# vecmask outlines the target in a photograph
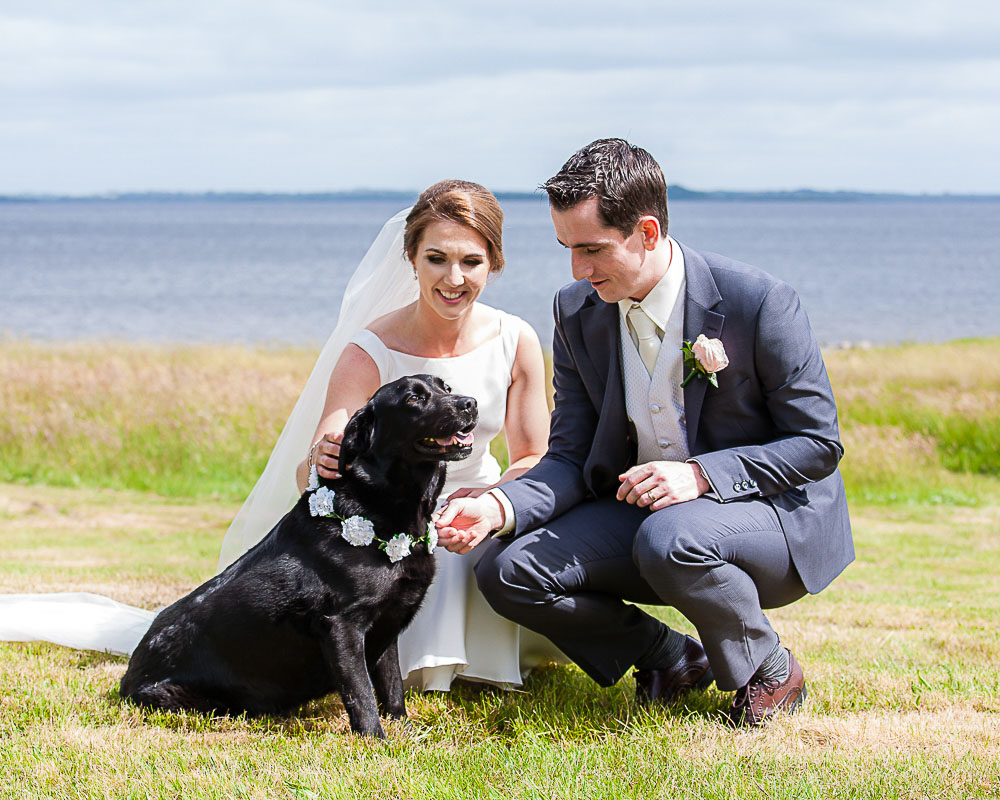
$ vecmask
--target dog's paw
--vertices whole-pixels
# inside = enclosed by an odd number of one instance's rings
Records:
[[[377,724],[373,727],[364,729],[354,729],[352,732],[358,736],[384,740],[387,738],[384,730],[381,724]]]

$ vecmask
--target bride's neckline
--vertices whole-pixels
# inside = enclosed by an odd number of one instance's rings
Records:
[[[485,340],[466,352],[451,356],[426,356],[398,350],[388,346],[375,332],[365,327],[364,331],[375,337],[387,351],[394,354],[411,358],[416,358],[424,360],[450,360],[467,357],[492,344],[499,340],[503,333],[504,322],[502,314],[499,317],[499,325],[496,335]]]

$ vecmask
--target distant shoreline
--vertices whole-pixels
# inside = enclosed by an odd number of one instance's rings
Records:
[[[161,351],[166,350],[232,350],[269,353],[292,352],[311,354],[320,350],[325,342],[321,338],[315,341],[265,340],[213,340],[137,338],[128,339],[118,336],[110,335],[75,338],[69,337],[38,337],[0,328],[0,353],[6,348],[26,346],[57,350],[65,348],[83,348],[141,350]],[[844,339],[822,340],[818,342],[823,352],[887,350],[902,350],[920,347],[946,346],[962,344],[975,344],[983,346],[1000,346],[1000,335],[985,334],[981,336],[958,336],[951,339],[933,340],[906,339],[885,341],[863,339],[853,340]],[[551,348],[542,346],[547,358],[551,358]]]
[[[104,204],[124,202],[171,203],[254,202],[397,202],[412,203],[418,195],[417,191],[360,189],[347,191],[294,193],[271,192],[128,192],[89,195],[28,194],[0,195],[0,204],[27,204],[72,203]],[[748,202],[834,202],[843,203],[866,202],[1000,202],[1000,194],[918,194],[847,191],[823,191],[808,189],[764,191],[698,191],[675,185],[669,188],[669,200]],[[544,195],[540,192],[497,191],[499,200],[544,200]]]

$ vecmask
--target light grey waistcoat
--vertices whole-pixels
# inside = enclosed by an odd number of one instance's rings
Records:
[[[683,375],[683,365],[680,343],[683,333],[683,314],[676,306],[667,324],[652,376],[648,372],[633,341],[623,314],[618,314],[621,330],[622,358],[626,412],[636,429],[639,464],[657,460],[684,461],[689,457],[684,410],[683,391],[680,386]]]

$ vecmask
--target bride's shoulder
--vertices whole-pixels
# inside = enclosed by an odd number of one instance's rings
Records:
[[[495,332],[490,336],[499,340],[507,357],[508,363],[516,374],[526,362],[536,362],[541,363],[542,351],[540,340],[534,328],[525,320],[513,314],[486,306],[489,313],[489,329]]]
[[[504,312],[476,300],[473,307],[470,320],[478,329],[491,328],[496,329],[502,324],[501,319],[504,315]]]
[[[484,342],[498,337],[504,344],[505,349],[516,348],[524,339],[538,341],[534,330],[525,320],[511,313],[478,303],[476,309],[477,313],[476,326],[479,332],[478,338]]]
[[[499,330],[500,335],[507,335],[518,339],[524,337],[537,340],[537,334],[532,326],[525,320],[514,314],[487,306],[483,306],[491,315],[488,319],[488,324],[492,326],[494,330]]]
[[[501,330],[508,327],[517,330],[530,327],[526,321],[514,314],[477,302],[475,308],[478,315],[476,321],[479,326],[496,330]]]

